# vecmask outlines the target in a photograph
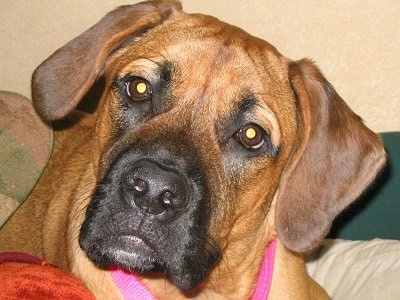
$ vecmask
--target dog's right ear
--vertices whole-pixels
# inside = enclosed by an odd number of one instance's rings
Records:
[[[181,10],[181,4],[177,1],[153,1],[145,2],[134,5],[121,6],[105,15],[98,23],[65,45],[54,53],[37,68],[33,74],[32,81],[32,97],[35,108],[40,116],[44,119],[50,121],[61,119],[74,109],[102,72],[108,56],[122,45],[126,40],[157,26],[165,21],[174,13]]]

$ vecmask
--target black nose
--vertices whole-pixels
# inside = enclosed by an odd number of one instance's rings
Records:
[[[125,199],[131,204],[134,205],[146,214],[158,215],[164,219],[168,219],[174,217],[179,214],[188,202],[190,188],[184,176],[174,169],[149,160],[139,160],[129,167],[122,175],[122,188]]]

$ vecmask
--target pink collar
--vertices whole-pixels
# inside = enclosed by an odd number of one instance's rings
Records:
[[[136,273],[129,273],[119,269],[115,269],[111,273],[114,281],[119,289],[125,300],[135,300],[139,299],[144,300],[157,300],[151,293],[140,281]],[[275,259],[276,241],[274,238],[269,244],[266,250],[262,264],[258,276],[256,288],[250,300],[264,300],[268,298],[270,288],[272,279],[274,263]]]
[[[268,297],[272,280],[274,264],[275,260],[276,242],[275,238],[271,240],[265,252],[263,261],[259,271],[256,288],[250,300],[264,300],[268,299]]]

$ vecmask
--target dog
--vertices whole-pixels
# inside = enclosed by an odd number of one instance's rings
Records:
[[[44,257],[50,262],[75,274],[98,299],[121,299],[125,296],[112,276],[113,267],[134,275],[156,299],[248,299],[255,295],[263,262],[274,267],[267,291],[261,298],[276,299],[328,299],[328,295],[306,272],[303,254],[317,247],[328,232],[335,217],[361,194],[373,181],[385,164],[386,155],[381,141],[344,102],[313,62],[307,59],[296,61],[286,58],[267,42],[209,16],[184,13],[178,1],[152,1],[116,8],[92,27],[55,52],[36,69],[32,78],[33,103],[39,115],[48,122],[68,118],[71,122],[62,130],[56,130],[54,151],[44,174],[29,198],[0,232],[0,250],[17,250]],[[99,79],[105,84],[96,114],[73,112],[78,104]]]

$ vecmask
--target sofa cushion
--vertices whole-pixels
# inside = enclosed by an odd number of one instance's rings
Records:
[[[52,129],[39,118],[34,110],[30,100],[17,94],[9,92],[0,92],[0,190],[0,228],[15,210],[28,196],[40,177],[46,165],[51,153],[52,147]]]
[[[370,241],[352,241],[337,239],[325,239],[315,256],[308,259],[307,265],[307,269],[309,273],[328,293],[333,299],[344,300],[359,300],[372,299],[377,300],[396,299],[400,299],[400,241],[392,240],[374,239]]]

